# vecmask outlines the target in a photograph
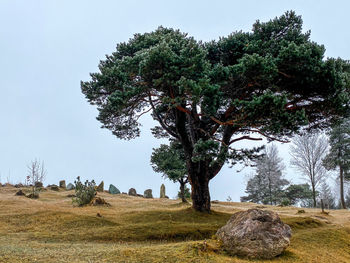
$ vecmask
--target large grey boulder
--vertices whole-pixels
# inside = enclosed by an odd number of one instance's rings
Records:
[[[152,191],[152,189],[148,189],[144,191],[144,198],[153,198]]]
[[[112,184],[110,184],[109,189],[109,193],[112,194],[120,194],[120,192],[118,188],[117,188]]]
[[[67,190],[71,190],[75,189],[75,187],[72,183],[68,183],[67,187],[66,188]]]
[[[160,198],[165,198],[166,197],[165,190],[165,186],[163,183],[160,188]]]
[[[290,243],[291,232],[291,228],[282,222],[277,213],[268,210],[252,209],[249,210],[235,213],[225,225],[217,231],[216,236],[222,241],[223,247],[229,254],[234,255],[243,256],[251,258],[259,258],[270,259],[282,253],[287,248]]]
[[[128,195],[134,196],[138,196],[137,195],[136,189],[132,188],[130,188],[128,192]]]

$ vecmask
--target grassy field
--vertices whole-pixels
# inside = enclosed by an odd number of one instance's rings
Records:
[[[218,228],[225,224],[234,212],[256,207],[256,204],[249,203],[213,202],[211,215],[194,212],[190,207],[175,200],[159,199],[146,199],[124,195],[112,195],[105,193],[98,194],[112,205],[108,207],[73,207],[71,200],[67,195],[75,191],[49,191],[42,192],[39,199],[33,200],[20,196],[14,196],[17,189],[10,187],[0,187],[0,262],[199,262],[305,262],[330,263],[350,262],[350,211],[330,211],[330,215],[324,215],[314,209],[304,209],[307,213],[297,214],[298,208],[265,206],[260,208],[273,210],[279,213],[283,220],[292,227],[293,233],[290,246],[282,255],[271,261],[255,261],[226,255],[212,237]]]

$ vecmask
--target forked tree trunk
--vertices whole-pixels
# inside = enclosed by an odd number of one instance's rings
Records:
[[[196,210],[202,212],[210,213],[210,206],[211,208],[210,200],[209,183],[210,177],[208,172],[210,168],[205,165],[200,165],[200,164],[195,168],[197,169],[191,169],[191,173],[189,174],[189,178],[192,189],[191,195],[192,201],[192,207]],[[203,164],[202,161],[201,164]]]
[[[218,162],[210,167],[211,160],[203,160],[195,162],[191,159],[194,157],[194,144],[200,140],[206,141],[210,139],[209,137],[203,135],[199,124],[199,120],[194,120],[182,111],[173,109],[173,113],[176,118],[175,122],[176,130],[185,153],[186,162],[189,182],[191,185],[191,189],[192,207],[196,210],[202,212],[210,213],[210,208],[211,206],[210,201],[209,182],[221,169],[225,162]],[[227,126],[225,129],[222,140],[225,145],[228,145],[231,137],[235,130],[231,126]],[[180,105],[185,109],[187,105]]]

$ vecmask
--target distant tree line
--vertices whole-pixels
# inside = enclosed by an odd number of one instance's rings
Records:
[[[284,178],[282,172],[285,167],[284,166],[281,159],[278,155],[278,151],[276,145],[271,145],[265,149],[264,157],[255,162],[256,170],[255,168],[255,173],[247,182],[246,190],[247,196],[240,197],[242,202],[250,202],[274,205],[294,205],[298,203],[308,204],[312,198],[313,194],[309,184],[291,184],[288,180]]]
[[[240,197],[242,202],[251,202],[274,205],[298,205],[308,207],[317,207],[321,206],[321,199],[324,206],[329,209],[350,207],[350,188],[346,191],[346,185],[350,180],[350,123],[349,118],[339,122],[328,131],[328,141],[326,136],[319,133],[307,133],[294,137],[293,142],[290,148],[291,160],[291,166],[295,168],[307,182],[303,184],[293,184],[284,178],[282,173],[284,166],[281,159],[278,155],[277,147],[273,145],[266,147],[263,157],[255,161],[255,173],[248,179],[245,192],[248,195]],[[331,176],[327,170],[338,170],[337,181],[339,184],[339,203],[327,182]]]

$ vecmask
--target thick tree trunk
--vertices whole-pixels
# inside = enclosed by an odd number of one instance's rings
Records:
[[[209,179],[205,178],[200,178],[196,177],[198,178],[193,178],[191,185],[192,187],[192,191],[191,195],[192,201],[193,202],[192,207],[196,210],[201,212],[205,212],[209,213],[211,205],[210,204],[209,182]]]
[[[341,166],[340,169],[340,176],[339,174],[340,180],[340,193],[341,205],[343,209],[346,209],[346,205],[344,195],[344,181],[343,170]]]
[[[193,161],[195,144],[200,140],[205,141],[209,140],[211,138],[207,134],[203,134],[202,129],[200,126],[199,119],[193,118],[187,113],[174,109],[176,131],[179,139],[184,149],[188,174],[188,178],[192,188],[191,196],[192,200],[192,207],[197,211],[210,213],[210,203],[209,182],[221,169],[225,161],[219,160],[212,165],[208,165],[214,160],[210,159],[194,162]],[[225,126],[222,140],[222,144],[226,146],[221,149],[221,155],[225,155],[222,151],[227,151],[227,146],[235,130],[230,126]],[[181,105],[185,108],[186,108],[186,105]]]
[[[210,180],[209,167],[206,166],[208,165],[203,165],[203,162],[199,162],[201,163],[197,165],[196,169],[191,169],[191,173],[189,175],[190,183],[192,187],[191,197],[192,199],[192,207],[196,210],[202,212],[210,213],[210,209],[211,205],[210,203],[209,180]]]

